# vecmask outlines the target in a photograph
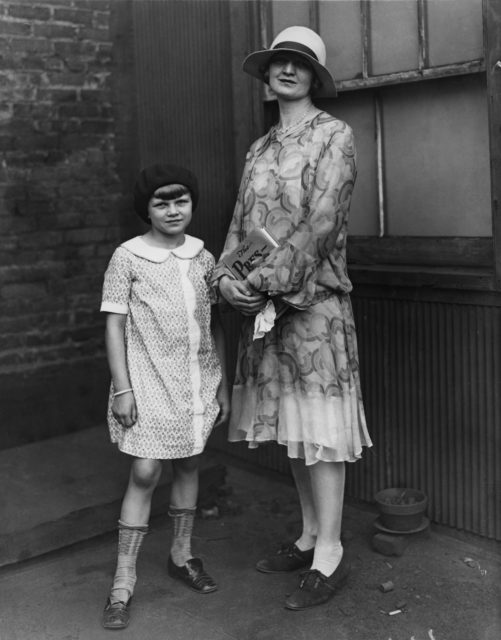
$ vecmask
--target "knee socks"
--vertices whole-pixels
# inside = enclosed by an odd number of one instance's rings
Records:
[[[168,512],[173,521],[173,536],[170,554],[174,563],[178,566],[184,565],[186,561],[192,558],[191,549],[191,540],[196,508],[179,508],[170,506]]]
[[[134,588],[136,581],[136,562],[139,551],[145,535],[148,531],[148,525],[138,526],[129,525],[119,520],[119,534],[117,566],[110,595],[111,603],[121,601],[126,602],[133,594]]]

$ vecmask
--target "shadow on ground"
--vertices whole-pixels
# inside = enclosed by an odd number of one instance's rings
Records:
[[[216,593],[200,596],[167,577],[166,568],[171,526],[166,516],[155,517],[138,563],[138,578],[129,627],[121,633],[100,628],[100,618],[114,566],[115,534],[109,534],[0,571],[1,608],[0,640],[100,640],[109,637],[139,640],[497,640],[501,639],[500,602],[501,560],[494,550],[435,532],[413,538],[402,557],[387,557],[372,550],[371,543],[376,512],[350,504],[345,507],[344,540],[353,565],[348,585],[326,605],[303,612],[292,612],[283,608],[284,596],[297,585],[298,575],[263,575],[253,569],[256,561],[286,539],[294,539],[301,521],[294,489],[288,480],[231,465],[227,467],[227,485],[229,493],[219,518],[198,519],[194,548],[221,587]],[[391,582],[394,588],[384,594],[379,585]]]

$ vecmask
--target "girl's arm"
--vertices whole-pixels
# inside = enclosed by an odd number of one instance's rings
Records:
[[[108,362],[113,382],[113,386],[115,393],[131,388],[131,384],[127,368],[125,342],[125,325],[127,316],[125,314],[113,313],[107,313],[105,339]],[[114,398],[112,405],[112,412],[117,421],[125,428],[130,428],[137,422],[137,409],[133,392],[129,391]]]
[[[226,354],[224,333],[217,305],[212,305],[211,326],[213,336],[222,371],[222,378],[217,393],[217,399],[220,409],[220,411],[214,426],[219,426],[228,420],[230,412],[230,403],[226,362]]]

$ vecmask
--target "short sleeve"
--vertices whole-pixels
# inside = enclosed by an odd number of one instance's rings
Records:
[[[101,308],[101,312],[107,312],[127,315],[129,312],[129,303],[131,283],[132,279],[130,258],[128,252],[120,246],[114,253],[108,265],[104,278]]]
[[[214,257],[209,251],[204,251],[206,259],[205,264],[205,278],[207,285],[210,303],[212,305],[216,305],[219,301],[219,291],[213,280],[215,267],[216,262]]]

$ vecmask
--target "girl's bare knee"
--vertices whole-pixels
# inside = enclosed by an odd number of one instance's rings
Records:
[[[173,469],[175,473],[188,474],[192,474],[198,472],[199,460],[199,455],[184,458],[172,460]]]
[[[136,487],[143,489],[150,489],[155,487],[158,482],[161,472],[161,464],[159,460],[143,459],[136,459],[133,463],[131,473],[131,480]]]

